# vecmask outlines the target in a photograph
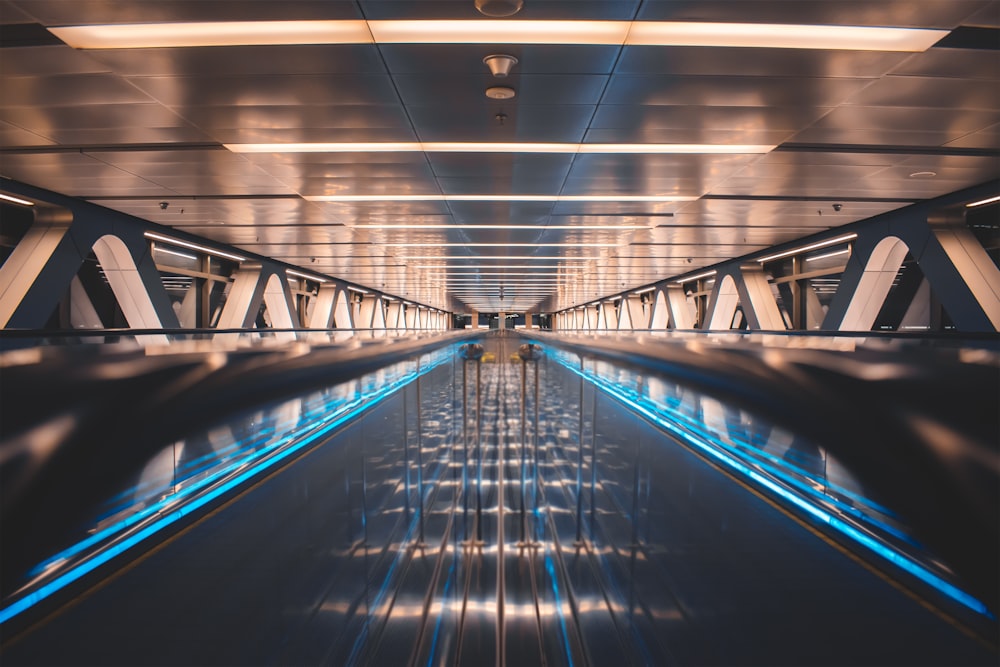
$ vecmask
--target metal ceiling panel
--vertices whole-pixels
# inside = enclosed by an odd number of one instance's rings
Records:
[[[595,45],[563,45],[553,46],[531,45],[443,44],[429,50],[426,45],[404,44],[381,44],[377,47],[389,71],[394,75],[427,74],[442,77],[479,74],[489,76],[489,70],[482,59],[490,54],[501,53],[513,56],[518,60],[511,72],[512,76],[530,74],[609,74],[615,69],[621,48],[617,46]]]
[[[484,98],[484,103],[473,109],[458,105],[441,104],[433,105],[408,105],[407,109],[417,136],[423,141],[444,141],[559,142],[576,143],[582,141],[596,109],[596,105],[580,104],[524,104],[512,105],[508,103],[488,101]]]
[[[448,105],[460,105],[473,114],[477,107],[489,106],[494,103],[484,95],[488,87],[499,85],[513,87],[517,93],[515,100],[518,105],[550,105],[569,104],[592,105],[597,104],[608,81],[608,76],[599,74],[523,75],[513,75],[498,81],[486,72],[480,75],[469,75],[457,74],[445,77],[431,74],[395,74],[393,78],[402,100],[407,106]]]
[[[154,101],[146,94],[114,75],[101,73],[64,74],[41,76],[4,77],[4,94],[0,102],[0,108],[15,108],[19,107],[42,108],[61,106],[75,106],[133,103],[139,104]]]
[[[764,77],[717,76],[704,77],[641,75],[617,75],[611,80],[602,102],[609,104],[693,105],[715,106],[826,107],[840,104],[859,91],[873,83],[872,79],[862,78]]]
[[[318,74],[257,76],[240,74],[236,76],[222,76],[212,75],[187,77],[161,76],[127,77],[129,83],[165,105],[182,108],[189,104],[201,106],[244,105],[255,106],[309,104],[337,105],[346,104],[392,104],[399,101],[389,75]]]
[[[94,52],[93,58],[121,76],[132,77],[158,76],[166,72],[174,76],[203,76],[210,72],[244,73],[260,76],[328,74],[384,74],[386,69],[374,45],[272,45],[268,46],[247,46],[188,48],[163,48],[106,50]]]
[[[796,53],[794,58],[789,57],[788,48],[747,48],[715,49],[695,46],[685,47],[629,46],[623,49],[621,58],[615,70],[618,74],[631,75],[717,76],[721,75],[740,76],[813,78],[876,78],[884,75],[906,60],[912,54],[886,52],[854,51],[806,50]]]
[[[751,21],[760,23],[821,24],[871,26],[891,26],[925,28],[953,28],[962,24],[964,19],[990,4],[988,0],[883,0],[874,3],[869,0],[810,0],[806,2],[775,2],[771,0],[702,0],[691,2],[669,0],[665,2],[647,2],[642,5],[638,17],[642,20],[729,22]]]

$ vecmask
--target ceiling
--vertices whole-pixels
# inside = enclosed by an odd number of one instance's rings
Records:
[[[552,311],[678,275],[999,177],[1000,167],[1000,2],[988,0],[697,0],[527,1],[516,16],[495,20],[478,13],[472,0],[430,1],[358,0],[0,0],[0,174],[304,268],[446,310]],[[377,22],[400,19],[413,26],[432,19],[461,19],[460,33],[486,20],[745,23],[838,26],[885,26],[942,30],[930,46],[915,51],[629,44],[412,43],[376,39],[366,43],[73,49],[46,28],[121,23],[364,20],[375,35]],[[479,146],[452,152],[429,147],[426,142],[557,143],[584,147],[491,152]],[[244,144],[407,142],[406,150],[368,145],[302,153],[281,146],[248,153]],[[509,77],[493,78],[482,58],[498,52],[518,58]],[[490,100],[483,91],[498,84],[516,89],[513,100]],[[690,153],[648,152],[652,144],[695,144]],[[627,144],[610,152],[590,152],[594,144]],[[542,197],[541,201],[503,200],[505,195]],[[441,196],[479,196],[487,201],[450,200]],[[349,195],[358,201],[320,201]]]

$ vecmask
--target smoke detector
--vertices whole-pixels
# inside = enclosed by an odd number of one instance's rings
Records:
[[[523,6],[523,0],[475,0],[475,6],[478,11],[483,14],[492,17],[504,17],[511,16],[520,11]]]
[[[504,100],[511,99],[516,96],[516,92],[513,88],[501,86],[487,88],[485,92],[486,96],[492,99],[499,100]]]
[[[485,57],[483,61],[490,70],[494,77],[500,78],[507,77],[513,67],[518,63],[518,59],[514,56],[502,54],[493,54]]]

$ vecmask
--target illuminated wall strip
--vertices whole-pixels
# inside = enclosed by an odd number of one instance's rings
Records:
[[[153,232],[145,232],[144,237],[177,246],[200,251],[210,255],[217,256],[239,262],[247,261],[244,257],[229,253],[205,246],[164,236]]]
[[[793,24],[563,20],[477,20],[332,20],[157,23],[67,26],[48,29],[62,41],[77,49],[114,49],[293,44],[384,44],[402,43],[441,44],[547,44],[741,47],[919,52],[927,49],[949,33],[945,30],[837,25],[797,25]]]
[[[712,270],[706,272],[683,278],[673,281],[677,284],[681,284],[692,281],[716,275],[716,270]]]
[[[972,208],[981,206],[993,203],[1000,201],[1000,195],[999,195],[967,204],[966,203],[966,208]]]
[[[762,263],[821,248],[852,240],[858,236],[853,233],[836,237],[794,249],[771,255],[755,260]]]
[[[34,202],[33,202],[13,196],[0,193],[0,200],[6,201],[17,204],[25,206],[35,206]]]
[[[306,274],[290,269],[286,269],[286,274],[295,276],[316,282],[321,283],[327,282],[327,279],[319,277]]]

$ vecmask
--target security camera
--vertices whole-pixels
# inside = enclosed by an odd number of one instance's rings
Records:
[[[837,212],[841,211],[842,209],[842,204],[838,203],[834,203],[836,204],[833,204],[833,209]]]
[[[161,210],[165,210],[169,207],[169,202],[163,201],[159,203],[159,206]]]

